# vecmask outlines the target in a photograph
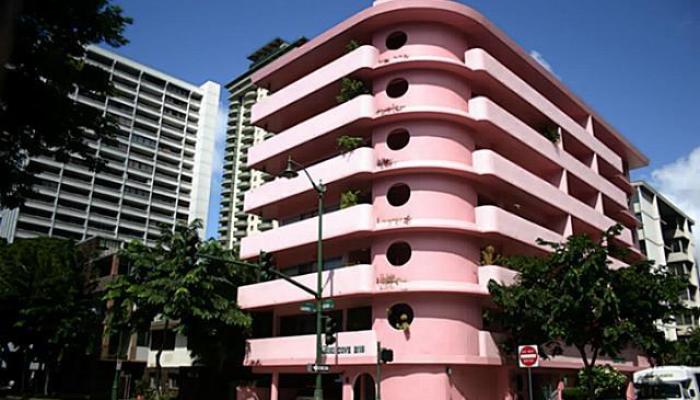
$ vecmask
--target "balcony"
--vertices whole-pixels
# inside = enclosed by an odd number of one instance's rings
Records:
[[[483,49],[476,48],[468,50],[465,54],[465,65],[473,71],[477,71],[487,75],[512,92],[516,93],[532,107],[538,110],[555,123],[571,134],[578,140],[613,166],[619,171],[622,171],[622,162],[621,158],[587,131],[584,128],[510,70],[499,62]]]
[[[371,174],[376,168],[376,162],[373,149],[369,148],[359,148],[350,153],[338,156],[315,165],[308,168],[309,174],[315,178],[327,184],[351,177],[366,174]],[[311,188],[306,176],[302,175],[292,179],[278,179],[249,191],[245,198],[244,207],[245,212],[254,213],[262,207],[309,191]]]
[[[282,279],[269,281],[240,287],[238,291],[238,303],[241,308],[248,309],[314,300],[312,296]],[[373,293],[375,286],[375,274],[373,266],[367,264],[341,268],[323,272],[323,297],[338,297]],[[311,273],[292,278],[298,282],[312,288],[316,287],[317,273]]]
[[[307,96],[359,70],[373,68],[377,63],[379,53],[377,49],[371,46],[362,46],[318,69],[260,101],[252,107],[252,115],[251,122],[260,126],[269,124],[279,112],[294,105],[299,107],[299,102],[303,102]]]
[[[541,201],[581,220],[601,231],[604,231],[617,222],[597,211],[588,205],[562,191],[528,171],[490,150],[478,150],[473,153],[473,167],[476,173],[482,176],[492,176],[497,178],[501,181],[513,186],[525,193],[530,194]],[[633,246],[633,241],[631,231],[625,228],[620,238],[626,245]]]
[[[248,166],[257,169],[262,169],[263,165],[267,165],[266,171],[272,173],[283,168],[288,154],[297,159],[291,150],[303,144],[326,135],[341,128],[363,121],[370,121],[376,112],[373,97],[369,95],[362,95],[306,120],[250,148],[248,152]]]
[[[501,136],[502,139],[512,142],[513,146],[506,146],[497,151],[507,155],[507,148],[518,150],[510,158],[517,160],[529,160],[530,164],[538,163],[549,167],[558,166],[565,169],[578,178],[602,193],[621,206],[627,209],[627,198],[624,192],[604,178],[583,164],[571,155],[561,150],[527,125],[486,97],[476,97],[469,100],[469,111],[468,118],[472,123],[481,124],[482,132]],[[497,130],[488,132],[482,125],[486,125]]]
[[[510,213],[500,208],[493,206],[481,206],[475,208],[476,225],[481,233],[501,235],[531,246],[540,238],[547,241],[556,242],[561,242],[564,238],[559,234],[549,230],[525,219]]]
[[[691,254],[687,252],[679,251],[676,251],[669,253],[667,257],[667,263],[692,262],[693,262],[693,258]]]
[[[297,336],[252,339],[247,341],[247,350],[244,362],[245,366],[300,366],[315,362],[316,335],[301,335]],[[376,363],[376,348],[377,338],[375,332],[371,331],[342,332],[338,333],[337,347],[349,347],[350,352],[336,355],[327,355],[324,363],[331,365],[356,365]]]
[[[516,272],[504,267],[493,265],[478,267],[479,284],[461,282],[416,280],[402,282],[388,286],[376,285],[376,275],[374,266],[367,264],[353,266],[349,266],[323,272],[323,297],[329,298],[399,292],[419,292],[456,293],[468,295],[488,296],[488,283],[492,279],[500,283],[508,284],[513,282]],[[313,300],[312,296],[282,279],[269,281],[245,286],[239,288],[237,302],[242,309],[251,309],[275,306]],[[296,281],[309,287],[314,288],[316,284],[317,273],[311,273],[292,278]]]
[[[691,232],[690,234],[687,230],[677,227],[673,230],[673,238],[676,239],[685,239],[690,241],[693,240],[692,236]]]
[[[256,257],[260,251],[273,252],[296,247],[315,242],[317,237],[318,218],[310,218],[301,221],[246,237],[241,242],[240,253],[242,259]],[[323,236],[324,240],[346,236],[367,234],[373,231],[374,223],[372,205],[361,204],[324,215],[324,229]]]

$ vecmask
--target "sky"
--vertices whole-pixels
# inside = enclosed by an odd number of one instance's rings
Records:
[[[700,223],[700,0],[475,0],[461,2],[479,11],[509,35],[524,49],[549,69],[580,97],[648,156],[651,161],[648,167],[633,171],[632,178],[648,180]],[[249,63],[247,56],[273,38],[280,37],[292,41],[301,36],[312,38],[364,8],[371,6],[371,0],[114,0],[134,22],[124,33],[131,43],[115,50],[121,54],[197,85],[211,79],[224,85],[246,70]],[[218,159],[214,176],[207,234],[215,237],[218,221],[221,171],[226,115],[220,117],[217,145]],[[695,234],[700,239],[700,224]]]

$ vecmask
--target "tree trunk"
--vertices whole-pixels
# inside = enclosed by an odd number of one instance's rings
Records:
[[[593,360],[593,363],[590,363],[585,349],[585,345],[580,346],[576,345],[575,347],[577,348],[581,356],[584,366],[583,370],[586,377],[585,387],[587,395],[587,400],[595,400],[595,389],[590,378],[592,369],[594,365],[595,360]]]
[[[44,379],[43,392],[44,396],[48,396],[48,392],[50,375],[50,369],[47,362],[44,365]]]
[[[169,326],[169,322],[166,318],[163,331],[160,347],[156,355],[156,378],[157,384],[158,398],[162,398],[163,392],[162,367],[161,362],[161,356],[164,349],[165,336],[167,332]]]

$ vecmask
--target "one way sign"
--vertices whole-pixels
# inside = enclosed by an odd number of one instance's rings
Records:
[[[330,365],[320,364],[307,364],[307,372],[318,373],[326,373],[330,371]]]

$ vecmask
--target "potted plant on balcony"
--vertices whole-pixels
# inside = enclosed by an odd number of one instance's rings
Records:
[[[346,44],[345,49],[346,53],[349,53],[362,46],[362,43],[359,42],[355,40],[351,40]]]
[[[350,152],[362,146],[364,142],[363,138],[355,136],[344,135],[337,138],[337,147],[341,154],[345,154]]]
[[[560,136],[559,128],[556,126],[550,126],[552,125],[545,127],[541,132],[540,130],[540,134],[549,140],[553,143],[557,143],[560,139],[561,135]]]
[[[487,245],[481,250],[481,254],[480,265],[484,266],[487,265],[498,265],[501,258],[500,254],[497,253],[495,247],[492,245]]]
[[[409,317],[406,313],[402,313],[399,317],[399,321],[396,324],[395,328],[402,331],[406,331],[409,330],[410,326]]]
[[[354,190],[350,189],[340,194],[340,208],[342,209],[346,208],[351,207],[358,204],[361,192],[358,190]]]
[[[370,94],[370,89],[366,83],[361,80],[348,77],[346,77],[341,80],[340,87],[340,91],[336,98],[337,102],[341,104],[350,100],[360,95],[366,94]]]

